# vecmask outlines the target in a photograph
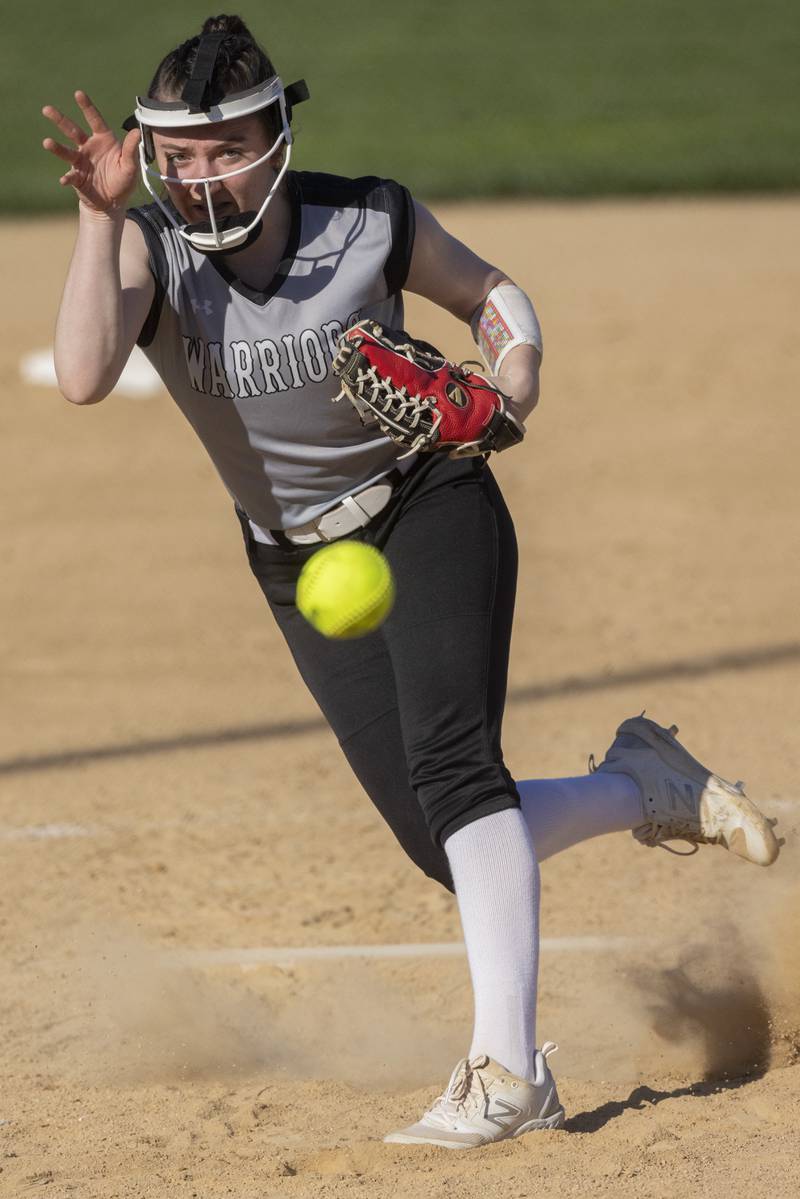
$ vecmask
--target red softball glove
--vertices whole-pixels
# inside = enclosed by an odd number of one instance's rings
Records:
[[[336,401],[347,395],[364,423],[375,420],[382,431],[409,452],[438,450],[449,451],[451,457],[474,456],[499,451],[522,441],[524,430],[506,410],[506,397],[489,379],[449,362],[434,346],[415,340],[403,331],[387,329],[367,318],[343,332],[331,367],[342,383]]]

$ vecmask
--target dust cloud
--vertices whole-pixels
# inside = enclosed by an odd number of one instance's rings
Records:
[[[766,902],[747,902],[747,888],[737,912],[705,917],[694,931],[693,943],[681,952],[676,964],[646,971],[637,965],[627,972],[647,1036],[642,1037],[640,1067],[652,1053],[652,1035],[659,1039],[661,1064],[703,1081],[725,1080],[761,1075],[769,1069],[793,1063],[800,1058],[800,885],[785,885]]]
[[[415,1088],[442,1081],[465,1050],[463,1036],[468,1030],[468,1004],[449,1022],[407,983],[395,984],[367,961],[307,962],[302,968],[233,972],[228,968],[192,968],[158,949],[115,935],[103,943],[93,934],[91,951],[82,956],[84,1074],[125,1083],[280,1076],[301,1080],[327,1079],[372,1088]],[[651,964],[643,965],[640,952],[630,964],[593,961],[591,990],[572,985],[572,1006],[565,1006],[557,994],[546,1002],[547,1027],[556,1027],[565,1049],[561,1071],[567,1078],[686,1078],[696,1083],[750,1077],[800,1060],[800,885],[783,882],[764,891],[763,878],[755,873],[737,879],[736,904],[723,894],[692,923],[687,937],[653,948]],[[586,1036],[586,1007],[593,1009],[593,1037]]]
[[[303,969],[300,982],[293,971],[260,971],[232,976],[229,968],[219,975],[190,968],[157,949],[117,936],[99,948],[96,935],[91,954],[84,954],[81,972],[85,992],[84,1069],[97,1081],[166,1083],[191,1079],[212,1080],[279,1074],[296,1079],[327,1079],[371,1087],[422,1086],[449,1072],[464,1048],[454,1035],[437,1036],[433,1053],[420,1054],[420,1016],[408,994],[400,995],[364,961],[326,963]]]

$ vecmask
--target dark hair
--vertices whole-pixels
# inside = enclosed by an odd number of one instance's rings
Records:
[[[157,68],[148,90],[148,98],[164,101],[178,100],[192,73],[201,39],[205,34],[224,33],[225,37],[220,45],[211,82],[214,92],[220,96],[243,91],[261,84],[277,73],[270,59],[262,47],[256,42],[245,23],[238,16],[222,14],[205,20],[200,34],[189,39],[165,56]],[[260,114],[270,138],[276,137],[281,129],[280,115],[273,104]]]

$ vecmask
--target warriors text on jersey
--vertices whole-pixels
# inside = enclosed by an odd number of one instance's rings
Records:
[[[265,292],[243,285],[229,270],[224,257],[195,251],[169,224],[156,205],[131,209],[128,214],[144,231],[156,286],[155,299],[138,342],[200,437],[231,496],[260,529],[292,528],[316,517],[339,500],[392,468],[397,447],[375,427],[362,428],[350,404],[330,402],[339,389],[330,367],[338,336],[353,322],[367,315],[390,327],[403,328],[402,288],[407,276],[414,236],[414,213],[410,194],[396,182],[369,177],[352,180],[321,174],[288,172],[286,178],[293,215],[285,255]]]

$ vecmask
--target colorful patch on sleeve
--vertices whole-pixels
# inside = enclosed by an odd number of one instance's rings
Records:
[[[503,351],[513,339],[511,331],[492,301],[488,300],[485,306],[479,322],[478,337],[479,348],[485,360],[492,366]]]

